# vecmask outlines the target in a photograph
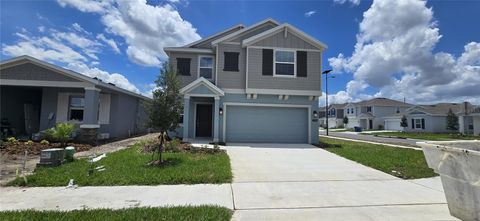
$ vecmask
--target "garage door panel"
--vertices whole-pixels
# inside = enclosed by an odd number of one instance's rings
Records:
[[[248,106],[228,106],[227,109],[226,134],[226,142],[261,142],[284,143],[306,143],[308,140],[308,108],[302,108],[270,107]]]
[[[400,125],[400,120],[386,120],[385,123],[385,130],[394,130],[401,131],[403,129]]]

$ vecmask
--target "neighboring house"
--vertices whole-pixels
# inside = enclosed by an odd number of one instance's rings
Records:
[[[181,91],[184,101],[183,124],[177,135],[187,141],[198,138],[204,138],[211,141],[236,142],[308,143],[318,143],[318,98],[321,94],[321,61],[322,53],[328,46],[288,24],[280,24],[272,19],[268,19],[248,27],[238,25],[219,33],[184,46],[163,48],[169,57],[170,65],[180,75],[183,87]]]
[[[347,128],[360,127],[365,130],[376,130],[380,129],[397,130],[402,129],[393,126],[397,124],[392,122],[390,116],[404,111],[413,105],[403,102],[386,98],[374,98],[372,99],[355,103],[349,103],[344,106],[344,115],[349,119],[348,123],[345,127]]]
[[[328,127],[331,128],[339,128],[344,127],[343,119],[344,117],[344,108],[347,104],[332,104],[331,106],[330,104],[327,112],[328,116]],[[320,118],[320,123],[321,121],[325,124],[320,126],[326,127],[326,117],[324,116]],[[325,107],[323,107],[324,111]]]
[[[439,104],[423,105],[416,105],[411,107],[400,113],[391,116],[387,118],[390,122],[395,122],[395,124],[399,129],[397,130],[404,130],[404,128],[400,127],[400,123],[402,116],[406,116],[408,125],[405,129],[405,131],[412,132],[421,132],[442,133],[453,132],[447,129],[447,115],[450,109],[458,116],[464,114],[466,109],[472,105],[469,103],[437,103]],[[466,119],[472,119],[471,126],[473,132],[473,115],[472,118],[466,117]],[[468,130],[470,124],[467,120],[467,125],[461,127],[466,126]],[[452,131],[457,132],[459,131]]]
[[[468,103],[464,103],[465,107],[464,107],[467,111],[464,112],[459,114],[459,132],[465,134],[469,134],[480,135],[480,106],[472,105]]]
[[[52,127],[59,122],[71,122],[79,125],[81,138],[94,139],[97,135],[101,138],[125,137],[145,131],[144,122],[145,114],[142,102],[149,98],[118,87],[113,84],[100,81],[28,56],[20,56],[0,63],[1,119],[1,127],[2,133],[19,136],[29,136]]]

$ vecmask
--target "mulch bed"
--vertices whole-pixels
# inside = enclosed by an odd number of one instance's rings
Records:
[[[0,152],[4,155],[21,155],[25,154],[25,150],[29,151],[28,152],[28,155],[40,155],[41,150],[52,148],[59,148],[61,144],[59,143],[51,143],[47,145],[43,145],[39,143],[27,144],[23,143],[25,142],[20,142],[16,144],[5,142],[1,148],[0,147]],[[78,152],[85,151],[90,149],[93,147],[92,146],[88,144],[68,143],[67,146],[74,146],[77,153]]]

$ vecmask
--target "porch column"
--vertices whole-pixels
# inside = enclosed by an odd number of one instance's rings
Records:
[[[220,98],[217,96],[218,97],[214,97],[214,121],[213,138],[213,142],[218,142],[219,140],[219,102]]]
[[[463,115],[459,116],[458,115],[459,127],[459,133],[464,134],[466,134],[465,129],[466,129],[465,120],[468,118],[463,116]]]
[[[93,87],[88,87],[90,88],[85,88],[84,101],[85,102],[83,114],[83,123],[84,124],[80,125],[81,130],[78,139],[83,142],[91,143],[92,144],[96,144],[97,138],[97,131],[100,126],[98,122],[99,101],[99,97],[100,89]]]
[[[189,96],[185,96],[184,98],[183,113],[184,114],[183,119],[183,142],[187,142],[189,141],[188,137],[189,138],[188,130],[189,126],[189,108],[190,98]]]
[[[93,87],[91,88],[85,88],[85,98],[84,96],[85,104],[84,109],[83,124],[92,125],[98,125],[98,119],[99,97],[100,89],[98,89]]]

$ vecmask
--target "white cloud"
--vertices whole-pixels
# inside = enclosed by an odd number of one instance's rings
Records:
[[[39,26],[38,29],[39,32],[44,32],[45,31],[45,27],[43,26]]]
[[[442,39],[433,17],[432,9],[426,7],[426,2],[414,0],[396,1],[385,1],[379,0],[373,2],[372,6],[364,13],[364,17],[360,24],[360,31],[357,36],[357,41],[354,52],[350,57],[346,57],[342,54],[328,60],[336,73],[342,72],[353,73],[353,80],[348,83],[345,91],[351,99],[357,99],[367,96],[366,89],[371,88],[379,90],[374,96],[382,96],[401,100],[406,97],[408,102],[456,102],[465,101],[480,102],[480,94],[474,92],[480,85],[480,43],[472,42],[466,45],[463,54],[458,58],[451,54],[443,52],[433,53],[434,46]]]
[[[76,31],[80,33],[85,33],[83,34],[91,35],[91,32],[86,31],[81,25],[77,23],[73,23],[72,26],[72,28]]]
[[[350,3],[351,5],[355,5],[355,6],[360,4],[360,0],[332,0],[335,1],[333,2],[337,4],[341,4]]]
[[[146,0],[139,0],[112,2],[105,2],[99,3],[95,1],[65,0],[58,0],[59,4],[64,7],[69,6],[76,8],[81,11],[96,13],[101,15],[101,21],[106,27],[107,32],[122,37],[125,41],[127,45],[127,56],[134,62],[141,65],[150,66],[159,66],[162,59],[166,59],[166,55],[163,51],[163,47],[176,46],[181,46],[199,39],[200,37],[191,23],[183,19],[175,8],[168,4],[154,6],[147,4]]]
[[[120,54],[120,50],[117,45],[115,41],[113,39],[109,39],[107,38],[102,34],[98,34],[96,38],[101,40],[110,46],[113,50],[115,52],[118,54]]]
[[[15,57],[15,56],[28,55],[44,61],[56,63],[56,64],[75,71],[90,77],[96,77],[106,82],[114,83],[117,86],[134,92],[139,93],[139,89],[131,83],[122,75],[118,73],[110,73],[96,67],[99,63],[96,54],[100,52],[94,49],[99,46],[99,43],[92,39],[72,33],[59,32],[52,29],[49,36],[35,36],[31,37],[22,33],[16,33],[16,36],[19,38],[17,42],[12,44],[2,44],[2,53],[5,55]]]
[[[308,18],[309,17],[310,17],[316,13],[316,11],[314,10],[310,11],[306,12],[305,11],[304,16]]]

